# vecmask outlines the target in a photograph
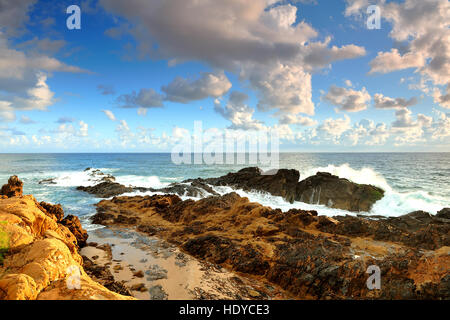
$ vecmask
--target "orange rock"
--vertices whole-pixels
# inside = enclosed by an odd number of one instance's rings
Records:
[[[9,198],[12,197],[18,197],[22,196],[23,192],[23,183],[16,175],[10,177],[7,184],[3,185],[0,191],[0,195],[3,195]]]
[[[133,298],[120,295],[109,290],[91,279],[86,273],[81,265],[82,259],[78,252],[77,240],[68,228],[58,223],[55,218],[42,211],[33,196],[0,198],[0,231],[7,239],[8,246],[6,255],[0,265],[0,300],[62,299],[66,300],[83,299],[97,299],[128,300]],[[75,283],[77,286],[69,286],[68,284]]]

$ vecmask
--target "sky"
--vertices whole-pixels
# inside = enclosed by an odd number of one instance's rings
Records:
[[[193,133],[195,121],[201,121],[203,129],[213,132],[238,131],[257,131],[278,134],[281,152],[450,152],[450,2],[446,0],[281,0],[94,0],[74,1],[0,0],[0,152],[170,152],[177,143]],[[73,22],[72,11],[66,12],[71,4],[80,7],[80,29],[69,29],[66,21]],[[380,28],[369,27],[374,25],[379,12]],[[376,6],[377,11],[368,11],[369,6]]]

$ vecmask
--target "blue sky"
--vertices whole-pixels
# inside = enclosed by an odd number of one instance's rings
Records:
[[[0,152],[166,152],[183,136],[193,131],[194,121],[203,121],[203,128],[245,130],[277,131],[281,139],[281,151],[337,151],[348,152],[405,151],[450,151],[450,67],[449,2],[445,0],[370,1],[360,0],[312,1],[308,0],[286,1],[262,0],[248,1],[138,0],[60,1],[6,0],[0,11]],[[66,8],[73,4],[81,7],[81,30],[68,30]],[[381,29],[369,30],[366,23],[369,16],[366,11],[369,5],[377,5],[380,10]]]

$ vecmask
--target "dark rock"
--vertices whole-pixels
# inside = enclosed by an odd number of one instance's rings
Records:
[[[245,168],[235,173],[228,173],[227,175],[217,178],[204,179],[203,181],[209,184],[217,186],[229,186],[242,189],[248,191],[253,190],[267,192],[273,195],[282,197],[292,203],[295,199],[295,194],[296,186],[299,180],[300,176],[299,172],[296,170],[292,170],[282,169],[271,173],[275,174],[264,174],[262,170],[255,167]]]
[[[64,212],[62,206],[59,204],[54,205],[49,203],[44,202],[40,202],[39,205],[44,209],[43,211],[49,216],[53,216],[58,222],[62,220],[64,216]]]
[[[78,217],[71,215],[66,216],[61,222],[61,224],[65,226],[73,233],[77,240],[78,246],[81,248],[85,246],[86,246],[86,242],[88,238],[88,234],[86,230],[84,230]]]
[[[49,185],[52,184],[56,184],[55,179],[56,178],[47,178],[49,179],[45,179],[38,182],[38,184],[45,184]]]
[[[149,289],[150,297],[151,300],[167,300],[168,295],[167,294],[163,289],[161,285],[157,285],[153,286]]]
[[[381,199],[384,195],[384,191],[377,187],[369,185],[357,184],[346,179],[343,179],[328,173],[323,173],[319,172],[314,176],[309,177],[297,184],[295,200],[311,204],[321,204],[329,207],[351,211],[360,212],[369,212],[375,202]]]
[[[441,210],[436,214],[436,217],[440,218],[449,219],[450,219],[450,208],[445,208]]]
[[[114,182],[106,181],[101,183],[94,186],[90,186],[86,187],[82,186],[77,187],[77,190],[85,192],[94,195],[99,198],[107,198],[117,196],[126,193],[132,192],[135,190],[131,187],[127,187],[121,184]]]

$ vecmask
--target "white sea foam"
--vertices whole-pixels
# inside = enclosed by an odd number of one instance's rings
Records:
[[[160,177],[154,176],[144,176],[130,175],[127,175],[123,176],[117,176],[115,181],[126,186],[144,187],[147,188],[162,188],[168,185],[168,183],[162,183],[159,178]]]
[[[405,192],[400,192],[393,189],[382,175],[371,168],[353,169],[347,164],[338,166],[330,165],[323,167],[312,168],[301,172],[301,180],[320,172],[327,172],[360,184],[369,184],[377,186],[385,190],[385,194],[383,198],[376,203],[368,214],[372,215],[391,216],[399,216],[417,210],[421,210],[435,214],[443,208],[450,206],[449,200],[441,197],[435,196],[423,191]],[[319,214],[328,216],[343,215],[355,215],[355,213],[331,208],[321,205],[308,204],[297,201],[291,204],[282,198],[265,193],[250,191],[236,190],[229,187],[213,187],[218,193],[223,194],[231,192],[235,192],[253,202],[257,202],[263,205],[281,209],[286,211],[292,208],[296,208],[306,210],[316,210]],[[59,172],[55,173],[56,179],[54,180],[57,186],[71,187],[78,186],[90,186],[95,185],[100,182],[101,176],[96,177],[91,175],[92,171],[75,171]],[[130,175],[116,176],[116,181],[121,184],[142,187],[161,188],[165,187],[171,182],[180,180],[172,177],[143,176]],[[157,192],[134,192],[125,195],[146,195],[163,194]],[[199,199],[192,197],[182,196],[181,199]],[[108,169],[100,169],[103,173],[112,172]],[[161,179],[165,181],[170,182],[161,182]]]
[[[408,192],[400,192],[393,189],[382,175],[371,168],[353,169],[347,163],[339,166],[331,165],[309,169],[301,173],[301,180],[305,179],[310,176],[314,175],[318,172],[328,172],[332,174],[360,184],[370,184],[381,188],[385,191],[385,195],[381,200],[377,201],[369,213],[372,215],[393,216],[398,216],[409,213],[413,211],[422,210],[430,213],[435,214],[444,207],[449,205],[448,200],[441,197],[431,195],[427,192],[422,191]]]
[[[391,191],[391,188],[383,176],[371,168],[363,168],[359,170],[351,168],[349,164],[344,164],[339,166],[331,165],[324,167],[320,167],[309,169],[304,172],[301,172],[300,180],[303,180],[309,177],[314,175],[318,172],[327,172],[337,176],[341,178],[344,178],[359,184],[370,184],[381,188],[386,191]]]
[[[58,172],[54,173],[55,178],[53,181],[56,186],[66,187],[87,186],[94,186],[100,182],[101,177],[93,177],[91,174],[93,170],[87,171],[72,171]]]

